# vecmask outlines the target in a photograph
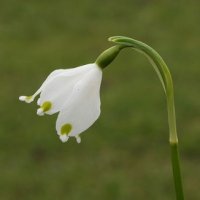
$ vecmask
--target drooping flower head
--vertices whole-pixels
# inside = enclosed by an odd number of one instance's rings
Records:
[[[78,143],[82,142],[81,141],[80,134],[87,129],[96,121],[100,114],[100,88],[102,77],[102,69],[106,67],[116,56],[121,49],[121,46],[114,46],[104,52],[98,57],[96,62],[91,64],[84,65],[79,67],[68,69],[61,69],[53,71],[46,79],[39,89],[31,96],[20,96],[19,100],[29,103],[33,101],[38,94],[39,96],[37,103],[40,106],[37,110],[37,114],[41,116],[45,114],[51,115],[58,112],[58,117],[56,123],[56,130],[62,142],[66,142],[70,137],[75,137]]]
[[[76,137],[78,143],[80,140],[79,134],[91,126],[96,120],[100,114],[100,88],[102,77],[102,69],[95,64],[88,64],[80,67],[69,69],[62,69],[53,71],[47,78],[42,85],[36,92],[33,96],[20,96],[19,99],[28,103],[32,102],[36,96],[40,94],[40,96],[37,102],[40,107],[38,108],[37,113],[39,115],[49,114],[50,115],[59,112],[56,124],[57,133],[62,141],[65,142],[67,141],[69,137]]]

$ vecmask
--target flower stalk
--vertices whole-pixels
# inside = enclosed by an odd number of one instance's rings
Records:
[[[176,194],[176,199],[179,200],[184,200],[184,196],[183,192],[182,181],[180,166],[179,156],[178,143],[178,138],[176,128],[176,119],[174,101],[174,94],[173,83],[171,75],[169,70],[166,64],[160,55],[152,48],[144,43],[141,42],[128,37],[120,36],[115,36],[108,39],[111,41],[119,45],[124,45],[128,46],[141,53],[145,55],[153,66],[160,80],[164,90],[166,96],[167,102],[168,119],[169,129],[169,140],[171,151],[171,159],[173,174],[175,188]]]

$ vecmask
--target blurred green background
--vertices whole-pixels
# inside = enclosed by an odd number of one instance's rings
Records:
[[[72,138],[68,143],[62,144],[55,133],[55,125],[56,115],[52,116],[38,117],[36,113],[36,104],[27,105],[18,101],[18,96],[26,94],[32,94],[40,85],[51,71],[60,68],[74,67],[93,62],[101,52],[112,45],[106,41],[108,37],[115,35],[125,35],[145,42],[153,47],[161,54],[171,70],[175,86],[175,94],[178,128],[184,185],[186,199],[193,200],[200,200],[200,100],[200,53],[200,1],[194,0],[189,1],[129,0],[87,0],[83,1],[49,0],[0,0],[0,98],[0,200],[53,200],[57,199],[82,200],[102,199],[107,200],[130,200],[134,199],[163,200],[175,199],[170,161],[168,141],[168,129],[165,97],[159,80],[146,59],[141,55],[129,49],[123,51],[104,73],[101,91],[102,111],[100,119],[88,130],[82,134],[82,142],[79,146]]]

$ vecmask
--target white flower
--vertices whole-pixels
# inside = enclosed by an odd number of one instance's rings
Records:
[[[102,77],[102,70],[96,63],[86,65],[70,69],[62,69],[53,71],[47,78],[39,89],[31,96],[20,96],[18,100],[24,101],[28,103],[32,102],[36,96],[40,94],[40,96],[37,102],[40,107],[37,111],[37,114],[40,115],[48,114],[50,115],[59,112],[56,124],[56,129],[61,141],[65,142],[71,137],[75,137],[78,143],[82,142],[81,141],[79,134],[87,129],[96,121],[100,114],[100,88]]]

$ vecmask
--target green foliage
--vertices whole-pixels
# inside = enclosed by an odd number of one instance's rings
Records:
[[[18,101],[18,95],[31,95],[40,85],[48,74],[55,69],[73,67],[95,61],[98,55],[111,45],[106,40],[109,36],[118,35],[125,35],[145,42],[157,50],[169,66],[175,85],[175,98],[183,175],[186,199],[200,199],[199,151],[200,133],[200,96],[199,91],[200,85],[199,76],[200,72],[199,63],[200,26],[198,26],[200,18],[200,3],[194,0],[188,1],[125,0],[107,1],[88,0],[79,2],[59,0],[55,1],[23,0],[9,0],[0,2],[0,81],[1,98],[0,103],[1,122],[0,129],[0,200],[46,200],[65,199],[76,200],[93,199],[118,200],[125,199],[129,200],[136,199],[162,200],[175,199],[174,194],[170,160],[170,150],[168,146],[168,131],[166,105],[164,94],[160,83],[148,61],[142,55],[127,49],[123,50],[118,57],[104,72],[101,94],[102,106],[102,114],[97,123],[82,135],[82,143],[78,145],[74,139],[63,145],[55,133],[55,123],[56,115],[40,117],[36,115],[36,104],[27,105]]]

